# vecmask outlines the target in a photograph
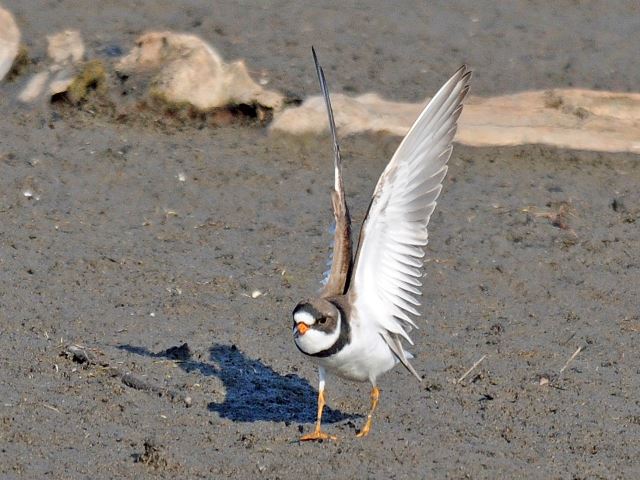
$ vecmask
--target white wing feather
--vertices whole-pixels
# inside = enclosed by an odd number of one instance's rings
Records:
[[[363,223],[351,288],[354,305],[362,322],[374,322],[388,342],[395,343],[394,351],[399,348],[398,335],[413,344],[407,332],[416,325],[411,317],[420,315],[418,311],[424,252],[428,239],[427,225],[436,205],[447,170],[446,164],[451,154],[456,125],[462,109],[462,102],[468,91],[471,73],[463,66],[438,92],[423,111],[400,145],[378,181],[367,216]]]

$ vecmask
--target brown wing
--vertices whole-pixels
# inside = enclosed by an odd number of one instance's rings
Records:
[[[327,85],[323,70],[318,61],[315,51],[312,46],[313,57],[321,89],[327,109],[330,130],[332,135],[334,154],[334,170],[335,174],[334,189],[331,196],[335,223],[335,230],[332,249],[332,261],[326,282],[321,292],[321,297],[327,297],[345,294],[347,289],[352,262],[351,222],[345,196],[342,175],[342,165],[334,118]]]

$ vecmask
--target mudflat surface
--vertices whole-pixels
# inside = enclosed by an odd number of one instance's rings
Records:
[[[338,443],[298,444],[300,432],[310,430],[315,417],[316,374],[312,365],[296,351],[290,332],[292,306],[316,290],[326,258],[330,218],[331,152],[328,138],[275,137],[253,123],[218,128],[174,121],[120,123],[101,111],[59,104],[24,107],[13,101],[27,74],[0,88],[0,478],[299,478],[524,478],[637,478],[640,414],[638,405],[640,248],[640,164],[636,155],[564,151],[538,146],[491,149],[455,148],[439,206],[431,221],[421,330],[413,332],[416,369],[425,377],[421,385],[399,367],[381,379],[382,398],[372,433],[364,441],[353,438],[368,407],[368,387],[329,378],[326,429],[340,437]],[[214,44],[226,59],[245,58],[251,70],[267,72],[271,87],[297,98],[318,92],[308,46],[317,46],[333,90],[357,93],[374,90],[392,99],[414,101],[429,95],[464,61],[475,69],[474,94],[497,94],[535,88],[576,86],[637,91],[640,79],[635,60],[640,33],[638,2],[443,2],[361,3],[271,2],[267,4],[190,2],[103,2],[91,12],[81,1],[4,1],[17,18],[36,70],[45,57],[45,35],[66,27],[82,31],[90,56],[112,61],[105,52],[126,51],[146,28],[195,32]],[[400,139],[381,136],[343,138],[347,192],[356,225],[362,220],[373,186]],[[90,364],[64,355],[69,345],[81,345],[91,356]],[[485,359],[460,384],[454,381],[485,354]]]

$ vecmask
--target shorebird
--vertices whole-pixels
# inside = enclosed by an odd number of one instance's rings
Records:
[[[336,439],[321,429],[326,373],[330,372],[348,380],[371,383],[371,407],[365,424],[356,436],[363,437],[370,432],[373,415],[379,400],[378,377],[400,363],[420,381],[420,377],[409,361],[413,357],[405,348],[401,340],[413,344],[408,332],[416,326],[415,319],[420,315],[418,298],[421,294],[424,250],[428,240],[427,227],[442,187],[463,102],[468,92],[471,73],[464,65],[444,84],[423,110],[403,140],[378,180],[360,234],[355,256],[352,256],[351,222],[343,185],[341,157],[327,83],[314,49],[312,49],[317,74],[327,110],[334,151],[334,188],[331,195],[335,224],[330,271],[325,274],[324,285],[319,296],[299,302],[293,311],[293,333],[296,346],[304,354],[316,362],[319,370],[317,421],[313,432],[303,436],[301,440]]]

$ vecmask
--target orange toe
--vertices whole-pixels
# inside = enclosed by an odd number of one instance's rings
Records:
[[[320,430],[317,430],[309,434],[305,435],[300,438],[300,441],[309,441],[330,440],[337,440],[337,436],[330,435]]]
[[[368,421],[367,422],[363,427],[356,435],[356,437],[360,438],[365,437],[369,434],[371,427],[371,423],[372,422]]]

